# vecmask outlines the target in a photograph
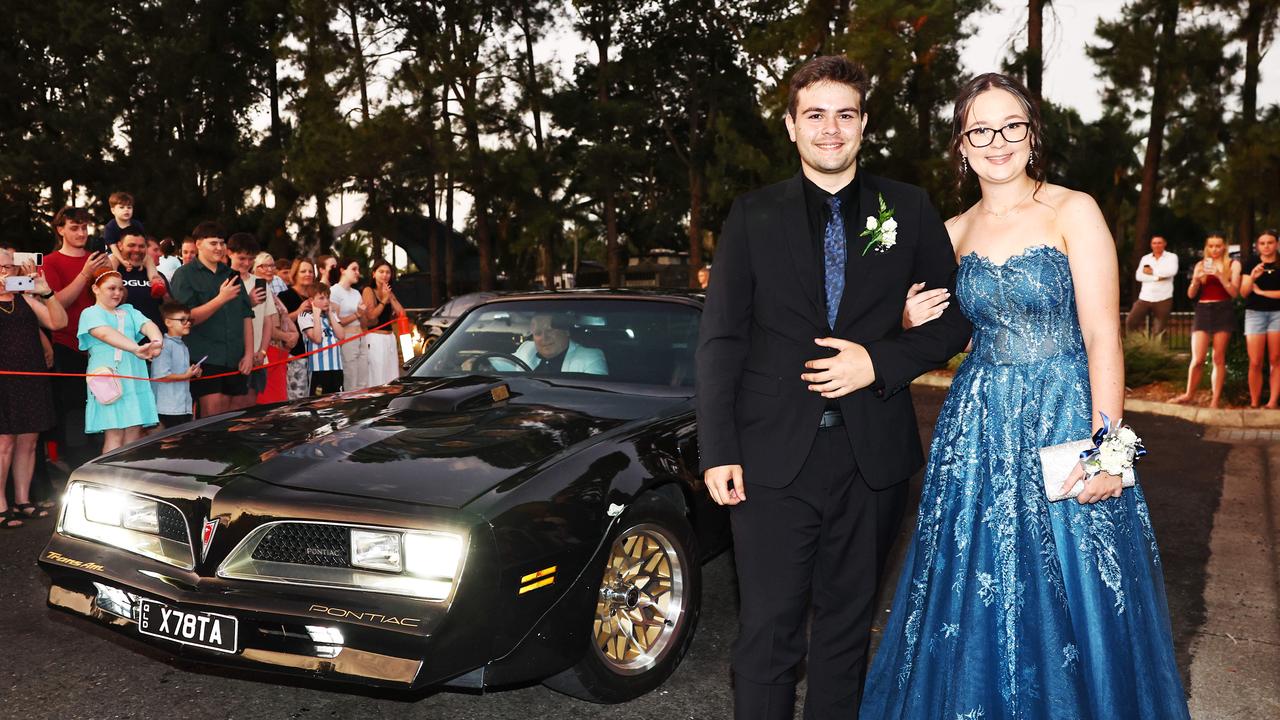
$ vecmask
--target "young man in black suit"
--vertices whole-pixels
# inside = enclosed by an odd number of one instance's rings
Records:
[[[792,718],[798,664],[808,655],[806,718],[857,718],[878,579],[905,507],[907,480],[924,462],[908,385],[919,374],[942,365],[965,346],[972,328],[953,302],[936,321],[903,332],[902,315],[909,285],[917,281],[954,291],[955,260],[943,223],[921,188],[858,172],[857,156],[868,117],[862,110],[869,84],[865,69],[843,57],[830,55],[807,62],[792,78],[786,127],[801,159],[802,172],[787,181],[739,196],[731,208],[720,242],[702,319],[697,359],[698,432],[705,481],[714,500],[730,507],[741,602],[739,636],[733,651],[735,718]],[[813,611],[807,643],[805,621]]]

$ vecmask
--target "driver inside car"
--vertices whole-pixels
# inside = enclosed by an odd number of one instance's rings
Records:
[[[531,339],[524,341],[515,351],[514,355],[531,368],[534,375],[545,374],[579,373],[598,375],[608,375],[607,363],[602,350],[583,346],[570,339],[571,318],[563,314],[542,313],[534,315],[531,320],[530,333]]]

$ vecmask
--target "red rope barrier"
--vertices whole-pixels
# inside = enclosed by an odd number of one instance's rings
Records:
[[[190,382],[227,377],[241,374],[238,370],[193,378],[189,381],[160,379],[130,376],[103,374],[87,374],[44,372],[29,372],[0,370],[0,376],[55,377],[77,377],[81,378],[94,377],[112,378],[156,382]],[[292,356],[251,368],[250,372],[271,367],[306,358],[310,356],[342,345],[387,327],[399,321],[399,317],[380,325],[326,346],[320,347],[297,356]]]

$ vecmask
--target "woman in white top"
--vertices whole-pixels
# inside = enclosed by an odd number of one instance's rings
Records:
[[[362,332],[361,315],[364,309],[361,293],[355,287],[361,278],[360,263],[354,260],[346,259],[339,263],[339,281],[330,288],[331,304],[337,314],[344,331],[342,335],[348,339]],[[356,340],[342,344],[343,372],[343,388],[348,391],[366,388],[370,385],[368,369],[368,356],[365,343]]]
[[[394,276],[392,266],[387,260],[379,258],[373,261],[371,269],[372,281],[369,286],[364,288],[362,296],[363,320],[365,327],[370,329],[369,334],[362,338],[369,367],[368,383],[372,386],[386,384],[399,377],[401,369],[394,326],[384,326],[393,319],[404,314],[404,308],[390,287]]]

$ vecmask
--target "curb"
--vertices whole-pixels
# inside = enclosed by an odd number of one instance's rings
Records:
[[[1177,418],[1209,426],[1258,429],[1280,428],[1280,411],[1275,410],[1231,409],[1215,409],[1148,400],[1126,399],[1125,404],[1126,411],[1130,411]],[[951,384],[951,376],[935,373],[926,373],[913,381],[913,385],[940,388],[949,388]]]

